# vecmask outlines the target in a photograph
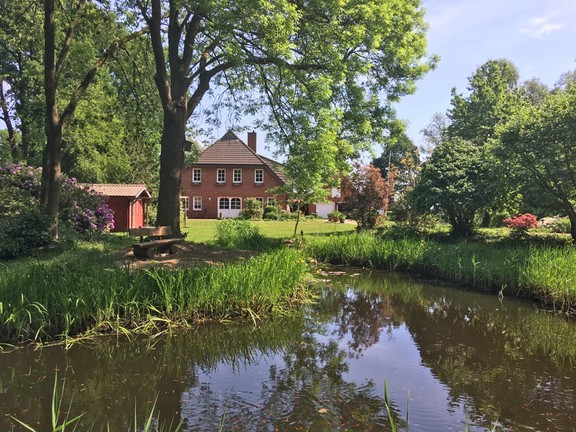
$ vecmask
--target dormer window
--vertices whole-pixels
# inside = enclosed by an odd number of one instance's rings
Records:
[[[262,169],[255,169],[255,183],[260,184],[264,182],[263,178],[264,174],[264,170]]]
[[[226,170],[224,169],[217,169],[217,183],[225,183],[226,181]]]

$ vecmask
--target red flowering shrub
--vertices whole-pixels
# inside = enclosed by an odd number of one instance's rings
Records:
[[[507,218],[503,220],[504,225],[514,230],[519,231],[526,231],[529,229],[538,227],[538,221],[536,216],[529,213],[524,214],[519,214],[517,217]]]

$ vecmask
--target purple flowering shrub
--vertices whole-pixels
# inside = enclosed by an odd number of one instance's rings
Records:
[[[114,226],[114,221],[113,212],[106,202],[107,197],[96,192],[85,186],[79,186],[75,178],[70,178],[62,181],[61,186],[61,205],[60,216],[64,221],[68,221],[77,232],[84,235],[91,235],[110,231]]]
[[[0,167],[0,257],[9,258],[28,254],[38,247],[47,244],[50,240],[48,234],[49,222],[46,216],[39,210],[39,202],[41,186],[41,169],[17,164],[8,164]],[[90,235],[107,232],[114,227],[113,213],[106,203],[107,198],[86,187],[80,187],[74,178],[64,178],[61,183],[60,206],[60,219],[75,231],[83,235]]]
[[[12,164],[0,166],[0,258],[12,258],[31,254],[35,249],[50,243],[49,228],[49,219],[40,211],[38,203],[40,192],[40,172],[35,168]]]

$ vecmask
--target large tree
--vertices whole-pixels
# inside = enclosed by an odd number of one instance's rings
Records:
[[[431,156],[423,165],[419,181],[414,190],[411,197],[417,209],[422,213],[429,212],[444,215],[450,223],[453,235],[470,235],[473,231],[474,218],[478,211],[486,206],[489,198],[485,191],[490,182],[490,170],[486,163],[485,153],[487,149],[460,138],[451,138],[441,143],[433,152]]]
[[[469,79],[468,96],[459,95],[454,88],[452,92],[452,107],[447,114],[450,120],[447,130],[449,136],[468,140],[477,145],[486,144],[490,138],[494,138],[496,127],[506,121],[511,114],[515,101],[515,93],[518,83],[518,72],[516,68],[509,60],[502,59],[500,60],[490,60],[479,67]]]
[[[458,211],[447,200],[443,206],[455,233],[461,234],[472,232],[473,217],[479,210],[483,210],[483,226],[489,226],[492,211],[501,209],[511,201],[512,192],[509,188],[508,173],[499,162],[492,151],[497,140],[497,128],[506,122],[512,112],[517,100],[518,71],[510,61],[501,59],[488,61],[479,67],[469,79],[468,92],[465,96],[452,89],[451,107],[448,111],[448,124],[443,124],[442,118],[436,115],[431,125],[423,131],[426,139],[436,147],[433,151],[431,159],[434,159],[425,170],[427,174],[422,176],[422,183],[418,188],[418,195],[423,198],[425,184],[436,189],[430,192],[430,198],[444,196],[458,198],[453,205],[459,207]],[[471,157],[478,168],[465,167],[466,163],[463,157]],[[436,179],[429,177],[432,168],[440,170],[441,177]],[[477,189],[476,181],[480,172],[482,173],[481,189]],[[441,163],[457,169],[452,173],[444,170]],[[479,151],[467,148],[470,146],[482,147]],[[454,154],[457,149],[465,152],[461,155]],[[446,182],[453,175],[454,183]],[[462,175],[471,175],[467,180]],[[421,206],[422,210],[427,210],[427,206]],[[445,191],[438,190],[444,186]]]
[[[576,153],[573,148],[576,141],[576,84],[568,83],[564,89],[560,88],[548,94],[542,103],[534,103],[529,100],[518,106],[514,115],[503,129],[501,135],[502,144],[499,150],[501,157],[509,160],[509,164],[524,177],[524,182],[555,198],[557,202],[570,219],[572,240],[576,243]]]
[[[58,2],[59,21],[56,20],[57,12],[55,0],[44,0],[44,60],[43,64],[44,80],[46,145],[43,158],[41,205],[51,220],[51,231],[54,239],[58,238],[58,218],[62,161],[62,149],[63,131],[69,123],[78,105],[99,71],[110,57],[125,43],[143,34],[146,30],[138,30],[130,34],[125,33],[117,40],[118,25],[114,14],[106,12],[104,2],[101,10],[98,5],[83,0],[71,0]],[[108,31],[93,32],[91,36],[101,42],[100,46],[80,46],[81,50],[87,48],[87,54],[81,63],[82,68],[69,66],[70,52],[78,32],[92,30],[99,19],[103,19],[108,26]],[[74,90],[66,94],[59,94],[61,80],[66,73],[71,70],[78,74],[78,80]],[[65,22],[65,31],[58,31],[56,22]],[[92,54],[97,54],[97,61],[93,60]],[[59,108],[63,105],[64,109]]]
[[[214,112],[220,95],[227,95],[235,108],[254,113],[264,107],[271,118],[266,124],[270,135],[275,138],[285,152],[298,158],[307,153],[312,161],[318,151],[324,159],[321,172],[339,165],[359,147],[381,137],[388,118],[393,114],[389,103],[414,90],[414,81],[429,69],[431,61],[422,61],[425,51],[425,28],[419,0],[372,0],[359,3],[323,1],[302,2],[287,0],[240,0],[233,2],[218,0],[203,2],[191,0],[134,0],[149,29],[156,65],[155,80],[163,108],[164,120],[161,144],[158,224],[172,226],[175,233],[179,233],[179,191],[184,158],[183,150],[187,121],[200,111],[201,101],[208,100],[208,111]],[[207,100],[212,88],[216,93]],[[331,133],[323,133],[330,126]]]
[[[44,141],[43,135],[42,64],[42,35],[37,30],[38,23],[42,18],[42,5],[37,2],[30,2],[7,0],[0,0],[0,74],[1,87],[0,102],[2,109],[0,116],[5,123],[8,130],[14,131],[9,141],[11,153],[11,158],[14,162],[29,161],[41,147]]]

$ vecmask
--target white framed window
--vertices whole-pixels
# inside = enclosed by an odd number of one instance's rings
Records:
[[[201,169],[199,168],[193,168],[192,173],[192,183],[201,183]]]
[[[202,197],[200,196],[194,196],[193,199],[193,210],[196,211],[202,210]]]
[[[264,207],[264,198],[262,197],[256,197],[255,200],[259,202],[262,208]]]
[[[263,183],[264,181],[264,170],[262,169],[255,169],[255,183]]]
[[[230,209],[230,199],[228,198],[219,198],[219,202],[218,206],[219,210],[225,210]]]
[[[240,169],[234,169],[233,172],[233,183],[241,183],[242,181],[242,170]]]
[[[276,204],[276,198],[272,197],[268,197],[267,200],[267,206],[275,206]]]
[[[186,210],[186,211],[189,210],[189,197],[185,196],[186,197],[180,197],[181,209]]]
[[[239,198],[231,198],[230,203],[230,209],[234,210],[234,209],[238,210],[241,209],[241,199]]]
[[[217,169],[217,183],[225,183],[226,181],[226,169]]]

